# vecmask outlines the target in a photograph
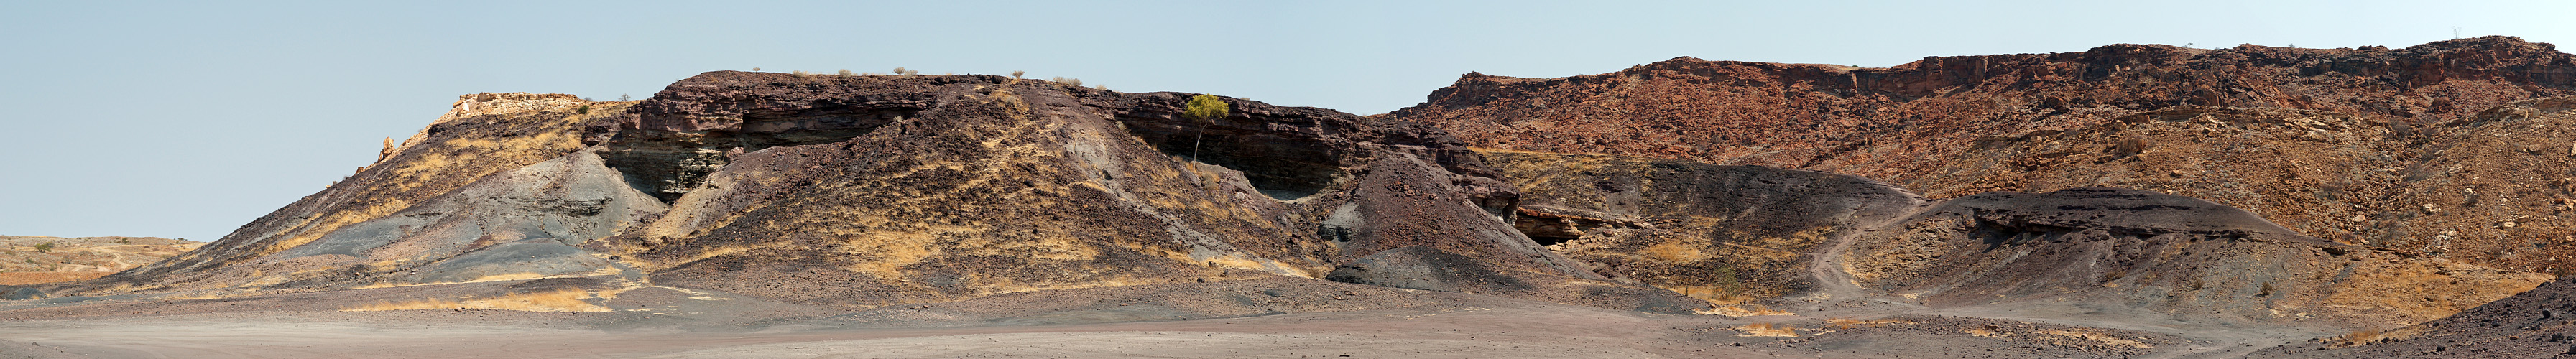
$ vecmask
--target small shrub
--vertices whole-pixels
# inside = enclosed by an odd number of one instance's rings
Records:
[[[891,72],[891,74],[900,75],[906,74],[908,70],[903,67],[895,67]]]
[[[756,72],[758,71],[761,71],[761,68],[757,67],[755,67],[751,69]]]
[[[1012,77],[1016,79],[1018,78],[1022,78],[1026,71],[1013,71],[1011,74]]]
[[[909,76],[918,75],[918,71],[916,70],[907,70],[902,72],[902,75]]]
[[[629,101],[631,100],[631,96],[627,94],[621,94],[619,101]]]
[[[1070,78],[1058,76],[1051,79],[1052,81],[1066,84],[1074,86],[1082,86],[1082,81],[1077,78]]]
[[[45,243],[39,244],[34,247],[36,251],[41,252],[49,252],[55,248],[55,242],[47,242]]]
[[[836,73],[840,76],[847,77],[856,75],[855,73],[847,69],[841,69]]]
[[[801,76],[806,75],[810,75],[810,73],[805,71],[799,70],[794,70],[796,71],[791,71],[792,74]]]
[[[583,115],[590,114],[591,106],[586,104],[581,106],[576,110],[577,114],[585,114]]]

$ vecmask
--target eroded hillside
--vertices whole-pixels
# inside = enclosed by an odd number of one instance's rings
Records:
[[[2541,100],[2576,92],[2576,58],[2547,45],[2502,36],[2431,43],[2407,48],[2311,49],[2242,46],[2218,50],[2153,45],[2113,45],[2078,53],[1937,57],[1885,69],[1676,59],[1607,74],[1531,80],[1470,73],[1423,104],[1388,115],[1447,127],[1471,145],[1511,150],[1616,154],[1817,170],[1882,179],[1937,199],[1998,190],[2040,192],[2087,186],[2138,188],[2207,199],[2248,210],[2306,235],[2517,270],[2567,271],[2576,266],[2563,245],[2576,229],[2554,225],[2568,206],[2563,170],[2572,145],[2550,127],[2565,100]]]
[[[2367,328],[2396,326],[2431,320],[2527,290],[2551,279],[2550,275],[2498,269],[2305,236],[2240,210],[2199,199],[2131,189],[2084,187],[2044,193],[1992,192],[1927,202],[1900,188],[1855,176],[1757,166],[1728,166],[1619,156],[1487,151],[1489,158],[1525,193],[1519,227],[1557,250],[1615,279],[1654,285],[1728,305],[1708,312],[1731,315],[1778,314],[1780,310],[1831,312],[1835,308],[1891,308],[2000,314],[2069,309],[2202,322],[2329,323]]]
[[[183,292],[225,296],[563,277],[616,278],[622,285],[708,289],[790,303],[852,309],[911,303],[953,301],[1011,292],[1290,277],[1515,297],[1625,309],[1687,313],[1708,303],[1652,287],[1611,281],[1529,240],[1509,223],[1519,195],[1481,157],[1434,128],[1310,108],[1280,107],[1230,98],[1231,115],[1200,123],[1181,118],[1182,93],[1131,94],[996,76],[829,76],[719,71],[686,79],[643,102],[587,102],[567,95],[485,94],[463,96],[450,112],[358,173],[199,250],[143,269],[78,284],[18,290],[15,298]]]

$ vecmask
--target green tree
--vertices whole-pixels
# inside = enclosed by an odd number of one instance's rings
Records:
[[[1191,160],[1196,161],[1199,157],[1199,146],[1205,130],[1215,119],[1225,117],[1230,114],[1230,106],[1215,96],[1207,94],[1200,94],[1191,98],[1186,105],[1183,115],[1199,124],[1199,129],[1194,137]]]
[[[55,247],[55,243],[51,242],[47,242],[35,246],[34,248],[39,252],[49,252]]]

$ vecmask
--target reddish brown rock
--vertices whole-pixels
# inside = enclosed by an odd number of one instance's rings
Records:
[[[2349,113],[2393,120],[2391,127],[2418,127],[2458,118],[2510,101],[2576,93],[2576,58],[2546,44],[2499,36],[2438,42],[2408,48],[2308,49],[2248,45],[2224,49],[2197,49],[2160,45],[2113,45],[2075,53],[1934,57],[1890,68],[1673,59],[1606,74],[1547,79],[1525,79],[1469,73],[1453,85],[1433,92],[1426,103],[1392,112],[1387,116],[1439,125],[1475,146],[1551,152],[1594,152],[1823,170],[1905,182],[1942,158],[1955,157],[1978,138],[2092,126],[2132,112],[2184,105],[2293,108]]]
[[[2157,45],[2114,45],[2077,53],[1936,57],[1891,68],[1711,61],[1682,58],[1606,74],[1550,79],[1526,79],[1470,74],[1418,106],[1395,111],[1389,117],[1438,124],[1474,146],[1513,150],[1630,155],[1828,171],[1882,179],[1937,200],[1991,191],[2042,192],[2088,186],[2141,188],[2206,199],[2252,211],[2304,234],[2518,270],[2571,271],[2576,253],[2541,247],[2576,235],[2537,216],[2560,216],[2565,190],[2553,183],[2560,159],[2507,153],[2543,153],[2542,147],[2568,145],[2550,134],[2550,106],[2516,105],[2517,101],[2576,93],[2576,56],[2508,36],[2436,42],[2407,48],[2309,49],[2245,46],[2223,49],[2195,49]],[[2490,108],[2539,121],[2479,121]],[[2462,211],[2507,204],[2486,198],[2508,198],[2517,209]]]

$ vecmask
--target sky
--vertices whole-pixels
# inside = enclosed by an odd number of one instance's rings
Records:
[[[2304,47],[2407,46],[2459,37],[2506,35],[2576,46],[2576,1],[2233,1],[1641,1],[1525,2],[1521,1],[1041,2],[998,1],[808,2],[727,1],[722,3],[455,1],[425,2],[0,2],[0,101],[0,235],[169,237],[208,241],[320,189],[373,161],[384,138],[406,138],[444,112],[459,95],[483,92],[569,93],[601,100],[648,97],[672,81],[715,70],[884,72],[902,66],[927,74],[1028,72],[1030,78],[1071,77],[1119,91],[1214,93],[1282,105],[1322,107],[1366,115],[1414,105],[1466,72],[1531,78],[1601,73],[1682,56],[1705,59],[1889,67],[1931,56],[2074,52],[2116,43],[2154,43],[2210,48],[2249,44]]]

